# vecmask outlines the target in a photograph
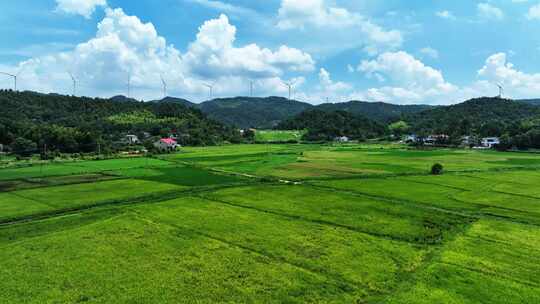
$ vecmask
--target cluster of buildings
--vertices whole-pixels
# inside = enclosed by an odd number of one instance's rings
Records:
[[[490,149],[494,148],[501,143],[499,137],[493,137],[477,138],[470,136],[465,136],[461,138],[461,144],[464,146],[471,146],[476,149]],[[425,145],[431,145],[448,143],[449,139],[449,136],[444,134],[430,135],[426,137],[421,137],[414,134],[406,136],[404,140],[401,141],[404,143],[421,143]]]
[[[172,137],[156,139],[153,143],[153,147],[157,150],[163,152],[170,152],[175,151],[182,146],[177,142],[177,138],[170,136]],[[142,143],[142,142],[137,135],[129,134],[124,137],[122,142],[129,145],[138,145]],[[150,137],[149,133],[148,136],[144,133],[145,139]]]

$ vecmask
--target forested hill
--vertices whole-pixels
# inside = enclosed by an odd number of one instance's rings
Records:
[[[166,97],[160,100],[155,100],[151,102],[160,103],[175,103],[183,105],[189,107],[195,107],[195,109],[198,105],[189,101],[185,99],[172,97]]]
[[[345,111],[350,113],[364,116],[376,121],[383,122],[389,122],[393,120],[396,120],[405,115],[417,113],[422,111],[434,108],[433,106],[425,105],[399,105],[379,102],[348,101],[350,102],[338,103],[328,103],[317,106],[317,109],[327,111]]]
[[[502,134],[509,128],[517,127],[524,120],[532,118],[540,115],[540,107],[529,103],[498,98],[491,98],[485,97],[469,100],[459,104],[436,108],[409,115],[405,119],[415,132],[446,134],[465,135],[473,133],[488,136],[493,136]]]
[[[270,128],[274,127],[281,122],[309,109],[317,109],[328,112],[343,111],[358,115],[362,115],[371,119],[382,123],[397,120],[404,115],[419,112],[433,107],[425,105],[397,105],[379,102],[372,102],[353,101],[342,103],[314,105],[280,97],[257,98],[245,97],[223,98],[206,101],[200,104],[195,104],[183,99],[167,97],[166,99],[153,102],[162,102],[164,101],[178,103],[188,106],[197,108],[210,117],[223,123],[241,128]]]
[[[56,149],[62,152],[70,152],[91,151],[95,150],[99,140],[104,148],[116,141],[120,140],[127,133],[140,134],[144,132],[148,132],[155,136],[165,136],[173,133],[187,135],[181,139],[183,144],[198,145],[205,145],[216,144],[225,140],[232,141],[239,140],[239,135],[233,128],[207,118],[205,114],[196,109],[187,107],[178,103],[146,103],[117,98],[113,100],[106,99],[66,96],[55,94],[42,94],[31,92],[14,92],[10,90],[0,90],[0,144],[11,146],[18,140],[18,145],[33,147],[40,147],[45,144],[51,149]]]
[[[351,139],[360,140],[377,137],[381,135],[385,132],[385,126],[367,118],[362,116],[343,111],[324,111],[317,109],[311,109],[303,112],[290,119],[286,120],[279,124],[276,128],[284,130],[308,130],[307,134],[304,137],[305,140],[334,140],[335,137],[346,136]]]
[[[540,99],[524,99],[520,100],[515,100],[517,101],[526,103],[535,105],[539,105],[540,107]]]
[[[297,114],[305,110],[314,107],[310,104],[301,102],[280,97],[255,98],[247,97],[236,97],[234,98],[224,98],[207,101],[197,106],[201,111],[210,117],[224,123],[242,128],[271,128],[275,126],[280,122]]]

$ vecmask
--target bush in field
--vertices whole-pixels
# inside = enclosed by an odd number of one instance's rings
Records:
[[[431,169],[431,174],[434,175],[441,175],[443,172],[443,165],[439,163],[437,163],[433,165]]]

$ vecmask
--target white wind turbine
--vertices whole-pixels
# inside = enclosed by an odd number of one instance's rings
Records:
[[[504,87],[502,83],[498,83],[497,86],[499,89],[499,96],[497,97],[502,98],[503,98],[504,92]]]
[[[68,72],[69,75],[72,80],[73,86],[73,96],[75,96],[77,91],[77,83],[78,81],[71,72]]]
[[[17,82],[18,78],[22,71],[21,69],[17,74],[13,74],[5,72],[0,72],[0,74],[8,76],[12,78],[13,78],[14,82],[14,91],[17,91]]]
[[[254,81],[252,80],[250,80],[250,97],[253,97],[254,87]]]
[[[211,100],[213,97],[213,91],[214,85],[213,83],[209,84],[211,83],[204,83],[203,85],[207,87],[209,90],[209,99]]]
[[[168,97],[167,96],[167,84],[164,79],[162,75],[160,73],[160,76],[162,84],[163,94],[164,98]]]
[[[292,92],[294,86],[296,82],[295,81],[291,81],[287,82],[283,81],[283,85],[287,87],[288,89],[288,99],[291,100]]]

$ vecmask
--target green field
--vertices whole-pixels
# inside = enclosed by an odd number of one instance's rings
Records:
[[[441,149],[437,150],[413,150],[397,145],[375,144],[319,145],[284,144],[263,144],[186,148],[178,153],[145,158],[71,162],[0,169],[0,297],[3,303],[399,303],[540,303],[540,154]],[[436,177],[429,174],[430,167],[437,162],[444,164],[444,174]]]
[[[275,142],[273,143],[280,142],[299,142],[306,131],[302,131],[274,130],[255,130],[255,141],[258,142]]]

